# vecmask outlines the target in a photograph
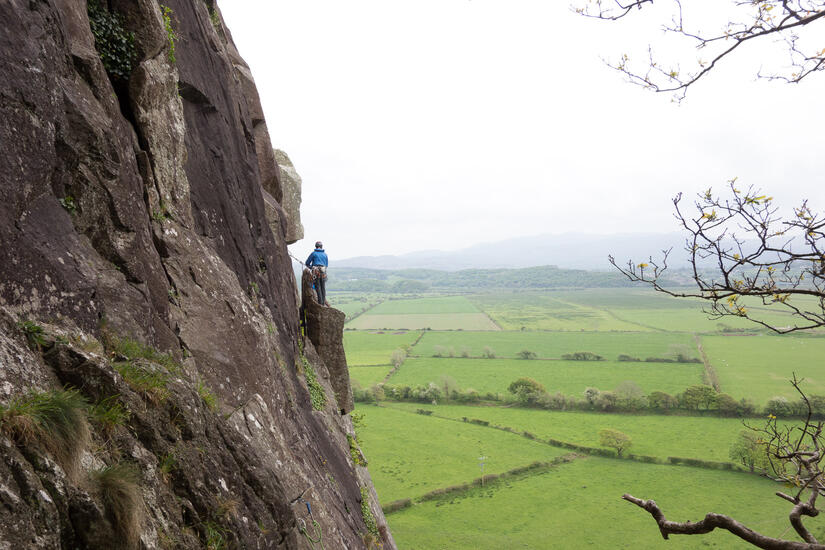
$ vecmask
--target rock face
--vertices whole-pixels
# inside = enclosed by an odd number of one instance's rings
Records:
[[[304,237],[304,232],[300,216],[302,180],[289,157],[284,151],[275,148],[274,152],[275,158],[279,167],[281,186],[283,197],[281,204],[286,213],[287,219],[287,226],[286,237],[288,245],[296,242]]]
[[[343,330],[346,317],[344,313],[334,308],[322,306],[318,303],[316,294],[312,287],[312,277],[309,270],[304,269],[302,275],[302,319],[305,324],[305,332],[327,367],[341,414],[346,414],[352,411],[354,405],[345,352],[343,345]]]
[[[0,540],[11,548],[199,548],[219,540],[228,548],[310,548],[317,527],[327,548],[395,548],[366,469],[353,463],[349,446],[351,400],[329,340],[301,342],[296,288],[285,244],[296,238],[290,191],[285,194],[252,76],[236,49],[213,0],[166,0],[167,17],[177,39],[171,41],[158,0],[92,0],[88,11],[86,0],[10,0],[0,3],[2,62],[0,71],[0,289],[0,403],[6,405],[51,395],[64,385],[75,387],[97,412],[70,452],[45,435],[22,434],[11,411],[0,419],[0,500]],[[109,478],[127,466],[136,472],[138,489],[127,507],[117,505]],[[114,424],[95,416],[102,410],[122,410]],[[312,391],[326,394],[324,406],[313,408]],[[90,30],[90,13],[107,23]],[[268,223],[267,212],[279,215],[277,224]]]

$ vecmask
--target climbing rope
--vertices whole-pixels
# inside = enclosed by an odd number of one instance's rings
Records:
[[[314,518],[309,500],[302,500],[306,506],[308,514],[315,532],[315,538],[312,537],[307,529],[306,521],[302,518],[298,518],[299,530],[305,537],[308,541],[312,550],[316,549],[316,544],[318,544],[320,550],[325,550],[322,538],[322,530],[320,525]]]
[[[297,258],[291,253],[288,252],[288,255],[295,261],[300,265],[303,267],[304,266],[304,262]]]

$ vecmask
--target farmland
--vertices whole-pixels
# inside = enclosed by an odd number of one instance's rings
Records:
[[[740,419],[684,416],[640,415],[613,415],[568,411],[564,412],[527,410],[518,408],[485,407],[399,403],[386,406],[411,413],[418,409],[432,410],[434,414],[458,420],[464,417],[479,419],[501,426],[513,428],[518,432],[528,431],[541,439],[551,438],[590,447],[598,447],[598,431],[603,428],[617,429],[631,436],[633,442],[632,453],[665,458],[669,456],[695,458],[712,461],[729,461],[728,449],[732,440],[744,427]]]
[[[737,414],[751,415],[747,422],[758,426],[764,422],[763,407],[776,396],[797,399],[788,380],[795,371],[809,394],[825,395],[825,337],[821,332],[777,336],[735,317],[709,321],[695,300],[679,300],[635,288],[615,289],[513,292],[415,297],[385,296],[346,323],[345,346],[357,396],[385,400],[380,407],[358,402],[357,411],[365,415],[365,425],[357,430],[382,504],[409,498],[412,505],[387,513],[388,522],[401,548],[727,548],[747,547],[725,532],[663,541],[648,514],[619,499],[624,492],[657,500],[671,520],[698,519],[710,511],[729,513],[774,537],[788,530],[788,506],[774,496],[774,483],[756,475],[736,471],[728,453],[733,441],[745,427]],[[725,418],[708,403],[682,407],[680,394],[713,382],[712,396],[727,394],[731,417]],[[598,432],[608,427],[631,437],[630,459],[605,458]],[[516,379],[532,379],[555,397],[528,406],[508,389]],[[645,408],[656,391],[670,400],[665,408]],[[491,479],[483,488],[479,486],[480,456]],[[825,532],[825,519],[806,520],[816,533]],[[785,324],[789,318],[785,313],[766,312],[769,320]],[[635,404],[620,414],[615,407],[619,397]],[[404,363],[392,371],[393,354]],[[683,459],[698,467],[676,465]],[[601,403],[594,396],[612,397]]]
[[[517,358],[519,351],[528,350],[535,352],[540,359],[559,359],[563,354],[579,351],[590,351],[613,361],[623,353],[641,358],[674,356],[674,353],[683,352],[692,357],[698,356],[694,339],[690,334],[682,333],[594,332],[555,332],[519,331],[514,332],[483,333],[475,332],[427,332],[415,349],[415,353],[422,356],[433,356],[439,346],[454,351],[457,357],[465,348],[472,357],[481,357],[485,348],[490,348],[499,358]]]
[[[410,358],[389,383],[404,385],[425,385],[431,382],[438,384],[443,376],[450,376],[462,390],[471,388],[482,393],[505,393],[510,383],[519,378],[526,377],[533,378],[552,392],[559,391],[566,395],[582,395],[588,386],[611,391],[624,381],[633,381],[647,392],[660,391],[674,394],[702,381],[702,366],[695,364],[671,364],[664,365],[652,363],[607,361],[589,362],[552,360],[419,358]]]
[[[498,326],[472,303],[464,297],[455,296],[451,297],[425,298],[407,300],[393,300],[382,302],[348,323],[348,329],[391,329],[474,330],[499,330]]]

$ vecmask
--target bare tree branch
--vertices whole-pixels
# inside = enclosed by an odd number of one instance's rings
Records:
[[[725,58],[752,42],[759,42],[779,36],[784,44],[791,60],[788,68],[777,73],[757,74],[762,78],[797,83],[815,72],[825,69],[825,49],[821,42],[805,44],[798,33],[805,27],[825,18],[825,0],[756,0],[731,2],[733,17],[714,32],[709,33],[689,30],[685,27],[681,0],[671,0],[672,11],[671,22],[662,27],[665,32],[693,43],[697,52],[709,53],[708,60],[697,59],[692,69],[682,72],[677,64],[661,62],[653,54],[653,49],[649,47],[648,60],[641,66],[631,64],[628,55],[623,55],[619,62],[608,64],[627,76],[630,82],[658,92],[673,92],[677,100],[683,100],[688,88],[714,70]],[[572,8],[575,12],[587,17],[615,22],[653,5],[652,0],[641,0],[625,3],[596,0]]]
[[[685,247],[689,257],[695,290],[680,290],[667,285],[663,275],[667,272],[670,250],[663,251],[662,260],[637,263],[630,261],[623,267],[610,255],[609,262],[631,280],[648,284],[657,291],[673,296],[698,298],[708,302],[706,312],[713,320],[728,316],[741,317],[782,334],[825,326],[825,217],[812,211],[806,202],[794,210],[792,219],[782,219],[773,203],[773,199],[752,188],[743,191],[737,188],[735,179],[728,182],[732,197],[722,200],[709,189],[694,202],[695,214],[691,217],[683,211],[681,194],[674,198],[675,216],[688,234]],[[771,308],[789,313],[789,325],[781,327],[763,317]]]

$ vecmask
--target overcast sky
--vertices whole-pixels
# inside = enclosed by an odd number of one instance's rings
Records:
[[[662,33],[644,19],[610,23],[586,19],[571,12],[566,1],[536,0],[219,0],[219,5],[237,45],[256,78],[274,147],[286,150],[303,179],[302,215],[307,239],[289,248],[303,258],[315,240],[323,240],[331,259],[429,249],[457,249],[477,243],[544,233],[670,232],[676,230],[670,199],[680,190],[691,195],[712,186],[721,190],[728,179],[737,175],[743,186],[756,185],[787,206],[807,197],[818,212],[825,209],[823,76],[817,75],[797,86],[754,80],[755,72],[766,63],[784,63],[767,49],[753,50],[727,60],[708,80],[698,83],[681,105],[630,84],[602,61],[656,42]]]

